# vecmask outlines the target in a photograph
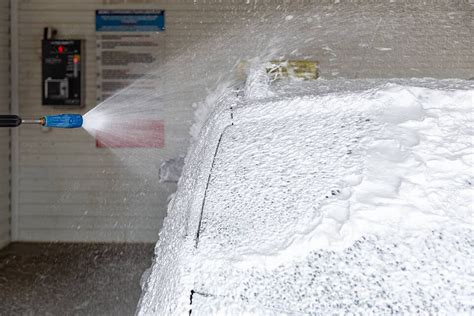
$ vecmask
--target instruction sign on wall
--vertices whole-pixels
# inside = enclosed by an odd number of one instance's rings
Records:
[[[164,59],[164,35],[162,31],[165,29],[164,18],[164,11],[160,10],[96,10],[96,41],[97,81],[96,86],[97,104],[113,96],[113,102],[127,102],[140,99],[144,97],[153,98],[153,93],[146,93],[157,89],[157,75],[153,72]],[[164,147],[164,130],[163,121],[149,123],[148,129],[140,128],[144,131],[137,131],[137,135],[130,137],[126,135],[115,135],[113,139],[104,139],[107,133],[98,137],[97,147],[153,147]],[[151,138],[154,142],[150,143]]]
[[[157,32],[165,30],[165,16],[163,10],[96,10],[96,31],[99,32],[109,31],[114,32]]]
[[[163,34],[159,33],[165,29],[164,18],[164,11],[160,10],[96,10],[96,41],[97,64],[97,101],[100,102],[111,96],[118,91],[133,84],[136,80],[140,79],[145,81],[150,74],[150,69],[154,68],[160,61],[164,48]],[[141,89],[146,88],[146,83],[140,82]]]

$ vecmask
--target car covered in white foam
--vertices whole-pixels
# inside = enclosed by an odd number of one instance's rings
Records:
[[[230,89],[223,91],[197,113],[207,113],[194,130],[200,130],[185,160],[185,166],[156,247],[156,256],[138,308],[138,315],[160,315],[189,313],[193,315],[282,314],[382,314],[403,313],[442,314],[472,313],[474,307],[473,252],[473,110],[474,85],[470,81],[419,79],[415,80],[370,81],[364,80],[293,82],[252,85],[237,91]]]

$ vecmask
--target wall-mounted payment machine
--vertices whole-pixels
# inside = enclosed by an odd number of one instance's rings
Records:
[[[84,105],[83,94],[83,67],[84,63],[83,56],[83,40],[70,40],[44,39],[42,42],[42,97],[43,105],[52,106],[74,106],[79,107]]]

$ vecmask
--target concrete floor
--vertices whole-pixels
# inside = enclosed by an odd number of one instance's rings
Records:
[[[141,292],[140,285],[140,278],[142,274],[151,264],[154,244],[100,244],[32,243],[13,243],[4,249],[0,250],[0,315],[133,315],[135,311]]]

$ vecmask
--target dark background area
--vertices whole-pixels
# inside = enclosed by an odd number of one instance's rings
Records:
[[[104,315],[134,315],[141,292],[140,279],[144,271],[150,267],[153,254],[154,244],[89,244],[67,243],[13,243],[0,251],[0,315]]]

